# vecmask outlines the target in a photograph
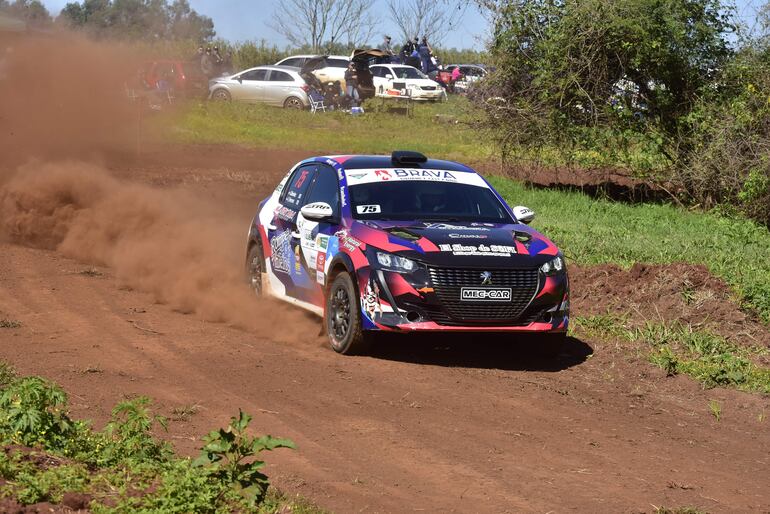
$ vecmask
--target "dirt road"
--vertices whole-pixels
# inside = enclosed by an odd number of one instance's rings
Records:
[[[760,512],[770,510],[770,431],[763,417],[770,409],[768,399],[720,389],[705,391],[687,377],[667,378],[660,371],[622,349],[592,341],[571,340],[569,354],[549,363],[516,351],[516,344],[487,343],[483,336],[451,341],[441,336],[387,341],[368,357],[342,357],[327,349],[314,320],[283,305],[259,305],[249,297],[241,307],[252,314],[252,324],[187,305],[164,289],[148,287],[139,276],[157,269],[125,266],[123,258],[107,251],[45,244],[30,238],[0,243],[0,316],[21,321],[21,329],[0,329],[0,357],[15,364],[21,372],[49,377],[69,391],[75,415],[104,422],[113,404],[129,395],[151,395],[161,413],[171,415],[174,407],[197,406],[190,420],[171,422],[169,437],[180,450],[193,453],[203,433],[224,424],[240,408],[255,415],[254,430],[294,439],[299,449],[268,455],[269,474],[280,488],[304,495],[337,512],[652,512],[656,506],[697,506],[709,512]],[[238,249],[257,198],[261,198],[301,154],[207,147],[158,147],[137,158],[129,154],[109,154],[99,162],[121,185],[138,183],[158,201],[184,192],[194,224],[203,216],[220,222],[234,249]],[[723,412],[719,422],[709,413],[709,399],[721,401]],[[119,224],[110,228],[116,246],[123,241]],[[172,247],[151,257],[160,261],[177,251]],[[161,218],[164,227],[180,217]],[[233,267],[241,256],[233,249]],[[193,297],[208,289],[192,289]],[[189,255],[201,253],[194,245]]]

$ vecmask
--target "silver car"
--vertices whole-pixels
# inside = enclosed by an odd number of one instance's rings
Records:
[[[242,71],[236,74],[212,79],[209,83],[209,98],[213,100],[228,101],[232,100],[253,103],[263,103],[297,109],[309,108],[310,104],[308,94],[309,88],[305,80],[301,77],[299,68],[287,66],[261,66]]]

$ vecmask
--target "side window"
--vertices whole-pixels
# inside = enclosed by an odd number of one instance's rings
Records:
[[[316,164],[302,166],[296,170],[290,179],[284,191],[282,202],[284,205],[296,210],[299,210],[306,202],[307,191],[314,178],[317,166]]]
[[[285,60],[281,62],[281,65],[288,66],[300,67],[302,59],[298,58],[291,58]]]
[[[339,215],[339,185],[336,173],[334,169],[328,166],[323,165],[318,167],[318,171],[313,179],[313,184],[307,195],[307,201],[304,203],[321,202],[326,202],[331,206],[335,215]]]
[[[242,80],[257,81],[265,81],[267,74],[267,70],[263,69],[259,69],[255,70],[251,70],[243,73],[240,77]]]
[[[347,68],[348,66],[349,61],[345,59],[335,58],[328,58],[326,61],[326,66],[328,67],[341,68]]]
[[[386,73],[385,68],[380,66],[374,66],[376,67],[371,67],[370,70],[372,71],[372,75],[378,77],[384,77]]]
[[[269,81],[273,81],[292,82],[293,80],[290,74],[280,71],[276,70],[272,70],[269,77]]]

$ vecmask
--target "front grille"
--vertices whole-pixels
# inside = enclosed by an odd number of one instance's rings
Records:
[[[438,268],[431,267],[429,270],[434,290],[441,303],[446,314],[430,313],[433,320],[440,324],[501,324],[520,325],[532,322],[530,315],[523,319],[522,315],[537,291],[539,283],[539,269],[524,269],[492,270],[492,287],[511,288],[511,301],[503,303],[489,303],[461,301],[461,288],[466,287],[481,287],[481,273],[487,270],[478,269]]]
[[[421,86],[421,89],[427,91],[432,91],[436,90],[436,86]]]

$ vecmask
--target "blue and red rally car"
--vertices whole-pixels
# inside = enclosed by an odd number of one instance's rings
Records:
[[[527,225],[535,214],[522,206],[511,209],[485,179],[469,167],[453,162],[429,159],[418,153],[400,151],[388,156],[339,156],[310,158],[297,164],[259,208],[249,230],[246,267],[252,288],[259,294],[264,292],[321,315],[333,350],[346,354],[362,352],[372,331],[410,332],[427,331],[482,331],[538,333],[543,349],[558,351],[565,338],[569,314],[568,278],[563,255],[552,242]]]

